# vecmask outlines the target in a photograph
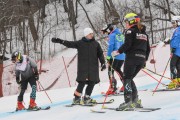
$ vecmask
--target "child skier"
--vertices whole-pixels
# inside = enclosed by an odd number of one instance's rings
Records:
[[[16,81],[20,86],[20,93],[18,97],[17,107],[16,110],[21,110],[25,109],[25,108],[22,102],[23,102],[23,98],[25,91],[27,88],[28,82],[31,85],[32,91],[30,95],[30,102],[28,110],[29,109],[38,109],[36,102],[35,104],[36,94],[36,81],[40,79],[39,78],[37,66],[34,60],[31,58],[25,55],[21,55],[21,53],[16,51],[16,52],[13,53],[11,57],[12,62],[15,63],[15,67]]]
[[[111,54],[114,50],[118,50],[118,48],[120,48],[124,42],[124,35],[120,32],[118,28],[114,28],[116,27],[111,24],[108,24],[106,28],[103,30],[102,30],[104,34],[105,32],[105,31],[109,30],[109,34],[108,39],[109,37],[108,43],[108,47],[107,56],[106,58],[109,64],[108,70],[108,74],[110,82],[110,86],[107,92],[105,93],[108,95],[112,94],[116,94],[120,92],[119,91],[123,92],[124,91],[124,87],[122,86],[123,87],[119,90],[117,90],[117,81],[114,77],[114,70],[118,73],[121,81],[123,82],[122,76],[123,78],[123,72],[122,74],[121,68],[124,62],[125,56],[124,52],[123,54],[120,54],[118,55],[114,58],[112,58]],[[113,71],[112,69],[113,67]]]
[[[90,28],[85,28],[84,31],[84,36],[81,40],[77,41],[69,41],[63,40],[59,38],[52,38],[52,42],[55,43],[59,43],[64,45],[69,48],[74,48],[78,50],[78,65],[77,78],[76,80],[78,83],[77,89],[75,90],[74,95],[73,104],[81,104],[81,98],[83,89],[86,84],[87,84],[86,91],[85,89],[85,94],[82,101],[85,104],[90,104],[94,102],[96,102],[90,97],[92,92],[95,85],[96,84],[100,82],[99,76],[99,72],[98,65],[99,67],[98,59],[100,60],[101,66],[101,71],[105,69],[106,69],[106,67],[103,52],[101,47],[99,43],[96,41],[95,40],[93,36],[93,30]]]

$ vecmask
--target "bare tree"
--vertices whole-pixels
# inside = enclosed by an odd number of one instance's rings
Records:
[[[70,24],[72,28],[74,41],[76,41],[76,37],[75,28],[75,24],[77,24],[76,16],[74,10],[73,0],[68,0],[69,14],[69,18]]]
[[[62,0],[63,2],[64,11],[67,12],[69,11],[67,5],[66,0]]]

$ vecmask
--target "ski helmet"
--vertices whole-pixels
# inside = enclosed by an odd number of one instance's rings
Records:
[[[178,24],[176,25],[180,26],[180,16],[173,16],[172,19],[171,23],[174,24]]]
[[[127,20],[129,23],[129,25],[136,24],[138,22],[140,22],[140,18],[137,14],[133,13],[129,13],[125,15],[124,19],[125,23]]]
[[[20,52],[16,51],[12,53],[11,58],[12,61],[16,61],[16,57],[20,62],[22,60],[22,56]]]

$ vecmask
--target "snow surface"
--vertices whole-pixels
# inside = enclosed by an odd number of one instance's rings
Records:
[[[148,113],[140,112],[118,112],[114,111],[106,110],[107,112],[102,114],[100,113],[91,113],[90,109],[101,110],[101,104],[94,107],[88,107],[76,106],[71,108],[65,107],[66,104],[70,104],[73,98],[73,94],[75,87],[52,90],[47,91],[47,92],[51,99],[53,103],[51,104],[45,93],[43,91],[37,93],[37,101],[36,101],[39,106],[46,106],[50,105],[51,109],[46,111],[26,112],[8,113],[14,110],[16,106],[17,95],[9,96],[0,98],[0,120],[12,120],[10,119],[17,120],[41,120],[39,119],[48,120],[90,120],[94,119],[99,120],[103,120],[101,119],[108,120],[146,120],[180,120],[180,116],[179,112],[180,104],[179,100],[180,98],[180,91],[162,92],[157,92],[152,96],[151,90],[153,90],[157,84],[157,82],[148,76],[141,76],[143,77],[138,77],[134,79],[138,88],[139,92],[139,96],[142,101],[143,107],[161,107],[161,110]],[[100,93],[108,89],[108,82],[105,83],[97,84],[94,90],[92,95],[95,100],[99,101],[103,101],[104,97]],[[113,97],[108,97],[108,99],[115,99],[114,103],[105,106],[112,107],[118,107],[123,101],[123,96],[115,96]],[[26,93],[24,97],[25,106],[28,107],[29,101],[29,93]],[[169,83],[169,80],[163,78],[162,83]],[[167,71],[165,76],[169,76],[169,71]],[[122,86],[119,80],[118,82],[118,86]],[[152,75],[158,79],[160,79],[160,77]],[[163,86],[158,86],[161,88]],[[143,91],[147,89],[147,91]]]

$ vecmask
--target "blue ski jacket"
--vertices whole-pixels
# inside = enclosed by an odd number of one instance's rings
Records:
[[[172,38],[171,39],[170,44],[171,48],[175,50],[174,53],[176,55],[180,57],[180,27],[177,27],[173,34]]]
[[[108,45],[107,58],[108,59],[112,58],[111,53],[114,51],[118,50],[124,43],[124,35],[120,32],[118,28],[116,28],[113,32],[112,30],[112,34],[111,32],[108,37],[109,37]],[[120,60],[125,60],[125,54],[124,53],[117,55],[115,58],[115,59]]]

